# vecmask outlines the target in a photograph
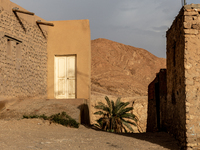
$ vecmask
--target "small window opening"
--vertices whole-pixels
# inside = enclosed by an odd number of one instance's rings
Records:
[[[18,42],[16,42],[16,69],[19,70],[21,65],[21,44]]]
[[[7,39],[7,55],[11,55],[12,51],[12,47],[11,49],[12,45],[11,40],[9,39]]]
[[[176,104],[176,100],[174,90],[172,93],[172,104],[176,105],[174,104]]]
[[[21,44],[17,42],[16,45],[16,58],[21,60]]]

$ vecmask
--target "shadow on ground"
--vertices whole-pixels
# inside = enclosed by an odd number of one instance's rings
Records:
[[[146,133],[111,133],[114,134],[121,135],[123,136],[130,137],[141,140],[152,143],[156,144],[168,149],[173,150],[180,150],[180,147],[177,140],[173,137],[168,134],[169,133],[163,132],[157,132],[151,133],[153,132],[148,132]],[[107,131],[103,131],[92,127],[92,129],[93,129],[97,131],[105,132]]]
[[[180,149],[178,145],[178,141],[168,134],[169,133],[163,132],[158,132],[152,133],[149,132],[145,133],[136,133],[122,134],[120,135],[131,137],[138,139],[147,141],[153,143],[154,143],[169,149],[172,150],[178,150]]]

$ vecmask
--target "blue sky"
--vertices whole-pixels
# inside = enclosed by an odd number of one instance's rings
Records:
[[[102,38],[108,39],[125,44],[145,49],[159,57],[166,57],[166,31],[171,25],[175,17],[178,13],[182,6],[182,0],[10,0],[13,2],[21,6],[48,21],[61,20],[69,20],[90,19],[91,39]],[[196,3],[194,4],[200,3],[200,0],[187,0],[187,4]]]

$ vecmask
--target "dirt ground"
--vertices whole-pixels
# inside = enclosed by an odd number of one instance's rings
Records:
[[[21,119],[19,120],[13,119],[9,120],[0,120],[0,145],[2,150],[37,150],[41,149],[46,150],[91,150],[99,149],[104,150],[177,150],[179,149],[175,140],[166,133],[161,132],[159,133],[150,133],[136,134],[138,133],[130,134],[122,134],[122,135],[101,131],[97,131],[93,129],[85,127],[81,125],[79,129],[65,127],[57,124],[51,124],[47,121],[42,120],[38,119]]]
[[[39,149],[48,150],[100,150],[98,149],[105,150],[179,150],[176,140],[175,140],[166,133],[161,132],[159,133],[144,133],[140,134],[136,133],[130,134],[120,134],[110,133],[102,131],[97,131],[93,129],[81,125],[78,129],[65,127],[61,125],[55,124],[50,124],[49,121],[45,121],[40,119],[21,119],[24,114],[45,114],[48,116],[55,114],[59,112],[65,111],[69,114],[74,118],[79,118],[79,109],[74,105],[70,105],[65,102],[49,100],[33,99],[29,99],[27,100],[14,100],[9,102],[1,101],[0,106],[0,146],[0,150],[41,150]]]

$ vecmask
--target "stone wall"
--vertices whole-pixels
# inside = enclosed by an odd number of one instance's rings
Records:
[[[184,69],[184,47],[185,43],[184,22],[184,11],[182,8],[179,14],[174,21],[171,27],[167,32],[167,107],[167,113],[166,120],[165,124],[168,131],[174,135],[181,143],[181,145],[185,146],[186,139],[185,135],[186,131],[185,125],[186,125],[185,104],[185,90]]]
[[[121,101],[125,102],[129,102],[130,104],[126,107],[131,107],[132,105],[134,109],[133,110],[131,113],[135,114],[138,118],[139,119],[138,124],[138,128],[134,126],[132,126],[133,129],[135,133],[140,132],[146,132],[147,113],[147,96],[139,96],[135,97],[123,97],[122,96]],[[94,113],[98,111],[98,110],[93,107],[99,103],[97,102],[101,102],[106,104],[105,96],[108,96],[109,99],[115,101],[116,101],[118,97],[117,96],[109,95],[105,95],[100,93],[94,92],[92,92],[91,97],[90,108],[91,120],[91,124],[95,124],[96,122],[96,120],[98,120],[100,116],[98,115],[94,115]],[[134,101],[134,105],[133,103]]]
[[[190,5],[186,7],[185,6],[184,17],[184,22],[185,44],[184,60],[185,76],[185,87],[186,99],[185,103],[186,107],[186,142],[188,143],[187,147],[196,147],[200,148],[200,14],[200,6],[199,4],[197,5]]]
[[[156,77],[149,86],[148,111],[147,131],[155,131],[160,129],[165,130],[176,137],[179,141],[183,149],[193,149],[195,150],[200,148],[200,104],[200,61],[200,4],[190,4],[192,5],[187,5],[182,8],[172,24],[166,35],[167,37],[167,74],[166,79],[163,75],[161,80],[160,77],[160,72]],[[156,90],[156,85],[158,82],[159,84],[159,90]],[[156,94],[159,98],[159,107],[157,104],[157,99]],[[164,91],[166,85],[167,89],[167,94]],[[165,84],[164,80],[168,80],[165,86]],[[160,127],[158,124],[158,118],[160,122]],[[161,85],[159,82],[164,82]]]
[[[155,90],[155,83],[159,81],[158,80],[157,75],[154,80],[149,84],[148,89],[148,108],[147,115],[148,113],[147,118],[147,132],[153,132],[158,131],[157,126],[157,116],[156,105]]]
[[[163,131],[166,128],[164,123],[166,118],[166,94],[167,92],[166,87],[167,89],[166,82],[166,69],[161,69],[159,73],[157,73],[156,78],[149,84],[148,89],[148,105],[147,128],[147,132]]]
[[[47,77],[47,51],[46,49],[47,45],[47,41],[45,37],[47,37],[47,32],[43,28],[39,28],[35,21],[35,16],[25,15],[16,13],[15,15],[12,11],[12,8],[16,5],[8,0],[6,1],[1,1],[0,14],[0,85],[0,98],[17,98],[32,97],[39,98],[46,97]],[[30,18],[26,20],[27,16]]]
[[[195,149],[200,146],[200,121],[199,117],[200,111],[199,99],[200,101],[199,83],[200,67],[199,63],[200,47],[200,15],[200,5],[190,4],[192,5],[187,5],[182,8],[179,14],[174,21],[171,27],[167,32],[167,114],[165,123],[167,130],[171,133],[180,141],[182,146],[191,149]]]

